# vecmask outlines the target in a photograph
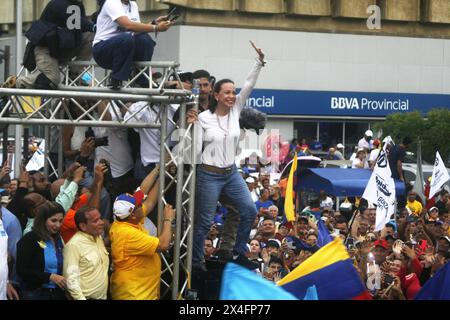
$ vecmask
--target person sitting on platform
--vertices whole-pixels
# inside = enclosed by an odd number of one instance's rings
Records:
[[[100,8],[97,20],[97,29],[93,43],[93,53],[95,61],[103,68],[112,70],[109,80],[108,86],[115,90],[120,89],[122,85],[122,81],[127,81],[131,74],[133,61],[151,61],[156,43],[148,34],[150,32],[155,32],[155,37],[159,31],[166,31],[172,25],[167,16],[162,16],[153,21],[151,24],[141,23],[140,19],[138,6],[135,1],[125,0],[99,0]],[[148,81],[143,75],[135,81],[142,87],[149,87]]]

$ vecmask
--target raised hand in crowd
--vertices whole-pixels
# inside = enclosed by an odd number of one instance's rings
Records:
[[[250,41],[251,46],[254,48],[258,55],[258,57],[260,61],[263,66],[265,65],[266,61],[264,61],[264,58],[265,56],[261,48],[258,48],[253,41]]]
[[[84,166],[79,165],[74,171],[73,174],[73,181],[78,184],[82,180],[83,180],[85,172],[86,172],[87,168]]]
[[[80,156],[84,158],[85,158],[89,157],[94,150],[95,148],[95,139],[92,137],[87,137],[82,143],[80,149]]]
[[[11,171],[10,167],[9,167],[7,162],[5,162],[4,166],[1,168],[0,173],[0,179],[1,179],[10,173]]]
[[[19,183],[18,187],[21,188],[27,188],[28,190],[30,183],[30,178],[29,174],[26,170],[26,169],[22,167],[21,170],[19,177]]]
[[[417,258],[416,253],[414,249],[409,247],[406,245],[405,244],[402,248],[402,253],[403,253],[411,260],[413,260]]]

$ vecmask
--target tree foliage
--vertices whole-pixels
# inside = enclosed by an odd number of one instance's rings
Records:
[[[413,141],[409,149],[410,151],[415,153],[417,149],[417,142],[420,138],[422,142],[422,155],[423,159],[433,164],[437,150],[443,159],[448,164],[450,156],[450,110],[446,108],[444,109],[434,109],[428,112],[425,119],[420,112],[415,112],[403,114],[399,113],[389,115],[384,122],[379,123],[374,127],[378,130],[381,129],[384,137],[390,135],[396,143],[401,143],[404,137],[410,137]]]

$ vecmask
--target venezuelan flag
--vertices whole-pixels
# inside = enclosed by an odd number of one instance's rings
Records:
[[[304,298],[309,287],[315,285],[319,300],[365,300],[371,298],[353,264],[340,238],[335,238],[334,240],[323,247],[306,260],[284,278],[277,283],[281,287],[295,296],[300,299]]]
[[[289,175],[287,184],[285,200],[284,206],[285,214],[286,218],[288,222],[292,222],[295,221],[295,212],[293,191],[294,179],[294,174],[296,173],[297,167],[297,151],[294,155],[294,157]]]

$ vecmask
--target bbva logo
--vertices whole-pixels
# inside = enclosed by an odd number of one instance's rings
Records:
[[[332,97],[331,100],[331,109],[360,109],[358,99],[356,98],[336,97]]]

